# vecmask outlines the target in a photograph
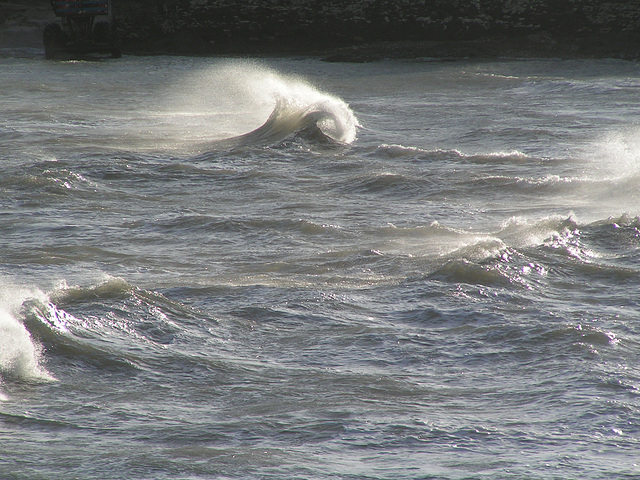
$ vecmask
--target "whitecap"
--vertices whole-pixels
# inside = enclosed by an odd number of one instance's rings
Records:
[[[56,380],[41,364],[42,360],[42,348],[33,338],[22,322],[12,313],[0,307],[0,378],[17,378],[23,380]]]

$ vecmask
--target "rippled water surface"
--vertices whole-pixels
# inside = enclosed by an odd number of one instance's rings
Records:
[[[636,63],[607,60],[467,62],[390,61],[367,64],[332,64],[313,59],[246,60],[172,57],[125,57],[116,61],[44,61],[38,54],[0,57],[0,479],[498,479],[635,478],[640,476],[640,188],[640,71]]]

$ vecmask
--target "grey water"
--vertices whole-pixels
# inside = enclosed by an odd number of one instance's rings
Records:
[[[637,63],[612,60],[388,61],[365,64],[330,64],[313,58],[233,59],[176,57],[124,57],[117,61],[46,61],[36,54],[0,57],[0,479],[591,479],[640,478],[640,72]]]

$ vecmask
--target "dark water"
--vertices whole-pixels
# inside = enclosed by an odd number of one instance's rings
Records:
[[[130,58],[106,62],[49,62],[28,56],[0,58],[0,479],[603,479],[640,477],[640,210],[640,72],[636,63],[614,61],[384,62],[369,64],[327,64],[313,59],[233,60],[170,57]]]

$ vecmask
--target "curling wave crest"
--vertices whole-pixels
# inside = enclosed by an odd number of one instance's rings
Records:
[[[275,145],[291,137],[300,137],[311,142],[334,142],[340,144],[349,144],[355,141],[359,124],[354,113],[346,102],[340,98],[317,89],[306,80],[280,73],[256,64],[239,62],[232,62],[204,74],[198,82],[203,86],[213,86],[212,95],[231,102],[226,108],[237,111],[237,116],[225,131],[241,130],[247,125],[255,124],[264,111],[270,111],[266,120],[253,130],[205,143],[204,148],[221,149],[252,146],[268,146]],[[216,130],[220,130],[221,125],[216,125]],[[194,86],[191,90],[199,89]]]

